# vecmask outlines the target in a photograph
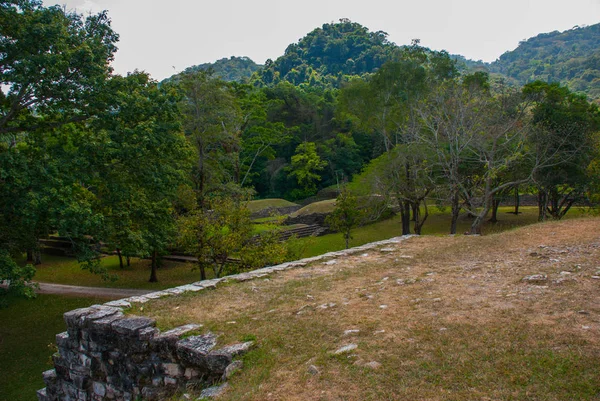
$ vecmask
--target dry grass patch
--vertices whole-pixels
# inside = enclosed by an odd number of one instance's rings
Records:
[[[154,302],[144,307],[143,313],[156,317],[163,328],[191,322],[203,323],[207,329],[222,334],[222,344],[256,337],[259,346],[245,357],[245,368],[231,379],[231,387],[222,399],[237,400],[594,400],[600,399],[600,313],[599,280],[594,278],[600,267],[600,219],[589,218],[566,222],[539,224],[504,233],[481,237],[416,237],[389,248],[344,258],[330,264],[321,263],[275,275],[267,279],[223,286],[215,291]],[[546,274],[546,280],[534,283],[521,280],[532,274]],[[336,355],[332,352],[350,343],[358,345],[352,352]],[[312,364],[319,373],[308,371]]]

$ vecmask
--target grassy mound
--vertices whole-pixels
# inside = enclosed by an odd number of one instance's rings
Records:
[[[319,213],[329,213],[333,211],[335,207],[336,199],[328,199],[330,200],[325,200],[309,204],[300,209],[291,215],[291,217],[296,217],[310,214]]]
[[[258,212],[270,208],[279,208],[286,207],[299,206],[292,202],[283,199],[275,198],[270,199],[263,199],[250,201],[248,204],[248,208],[252,214],[253,213]]]

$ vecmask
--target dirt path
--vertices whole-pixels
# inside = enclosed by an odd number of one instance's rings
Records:
[[[155,291],[155,290],[122,289],[116,288],[90,287],[66,285],[47,283],[39,283],[39,288],[38,293],[43,294],[77,295],[82,296],[103,297],[116,299],[142,295]]]

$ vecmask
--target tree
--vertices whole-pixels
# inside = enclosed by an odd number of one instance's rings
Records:
[[[364,193],[380,196],[387,200],[387,204],[396,204],[401,214],[402,230],[403,235],[410,234],[410,220],[411,212],[413,213],[414,227],[415,234],[420,234],[422,227],[428,216],[427,197],[436,186],[433,158],[429,149],[421,144],[415,142],[404,145],[398,145],[390,151],[371,161],[361,174],[355,180],[355,187],[359,187]]]
[[[93,167],[96,172],[92,181],[99,211],[103,217],[103,229],[96,235],[118,252],[122,265],[121,250],[127,256],[152,257],[151,281],[156,281],[157,259],[175,241],[176,213],[174,205],[182,188],[189,184],[188,178],[193,156],[193,150],[180,130],[177,112],[177,97],[173,91],[158,88],[157,83],[149,79],[148,75],[137,72],[126,77],[114,77],[110,83],[113,107],[97,119],[93,132],[89,134],[88,140],[94,140],[91,145],[81,143],[81,148],[94,160]]]
[[[532,156],[525,143],[526,125],[524,118],[526,107],[518,93],[508,90],[495,96],[490,92],[486,76],[480,75],[464,77],[462,81],[448,81],[439,88],[420,109],[421,120],[424,127],[419,140],[435,151],[438,165],[445,180],[452,210],[450,234],[456,233],[456,224],[461,207],[474,216],[470,233],[479,234],[483,223],[493,204],[494,196],[504,190],[529,181],[535,169],[540,166],[541,160],[528,161]],[[508,171],[519,172],[508,176]]]
[[[225,82],[214,78],[208,73],[200,71],[180,75],[174,83],[182,96],[180,104],[180,113],[185,134],[196,149],[196,166],[193,173],[194,188],[198,194],[197,198],[201,206],[207,201],[206,197],[213,193],[217,193],[229,188],[228,184],[240,182],[239,154],[242,119],[241,111],[232,86]]]
[[[362,209],[358,207],[358,201],[356,196],[352,195],[346,187],[343,187],[336,200],[335,207],[332,213],[327,216],[325,222],[332,229],[336,231],[341,232],[345,240],[346,249],[349,249],[349,242],[352,238],[351,231],[363,223],[365,213]]]
[[[538,158],[547,158],[546,166],[537,170],[534,177],[538,192],[539,220],[545,220],[548,213],[555,219],[560,219],[565,215],[575,202],[582,200],[588,191],[591,180],[589,166],[597,155],[596,141],[595,136],[600,128],[600,111],[597,105],[589,103],[584,97],[572,93],[566,88],[556,83],[549,84],[544,82],[536,81],[523,87],[523,93],[534,102],[532,110],[532,129],[530,140]]]
[[[75,13],[70,13],[57,6],[45,8],[40,0],[11,0],[0,3],[0,82],[2,86],[0,94],[0,135],[15,134],[40,128],[56,127],[66,123],[85,120],[106,106],[102,94],[103,84],[109,77],[112,70],[109,65],[113,59],[118,35],[110,28],[110,20],[105,12],[85,18]]]
[[[271,263],[282,262],[286,252],[286,245],[277,241],[278,237],[268,232],[258,238],[254,235],[250,218],[250,212],[243,201],[229,197],[217,197],[211,198],[207,208],[199,208],[180,218],[179,231],[179,244],[186,251],[196,256],[202,279],[206,278],[205,270],[210,267],[215,277],[221,277],[227,269],[234,270],[236,265],[240,269],[248,269]],[[238,258],[237,262],[232,259]]]
[[[303,192],[302,195],[307,196],[313,195],[316,191],[316,182],[321,180],[321,176],[317,173],[322,170],[327,166],[327,162],[323,161],[317,153],[315,143],[311,142],[306,142],[299,145],[296,149],[296,154],[291,159],[291,164],[288,169],[289,175],[295,177]]]

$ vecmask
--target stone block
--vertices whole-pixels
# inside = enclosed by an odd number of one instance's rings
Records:
[[[179,340],[176,344],[176,348],[177,354],[181,360],[183,362],[188,365],[206,368],[206,356],[216,345],[216,335],[210,333],[198,336],[192,336],[182,340]]]
[[[120,299],[122,300],[117,300],[108,302],[103,305],[114,307],[129,308],[131,308],[131,304],[127,301],[124,299]]]
[[[148,327],[155,326],[155,321],[152,319],[144,317],[128,317],[130,318],[125,318],[114,321],[111,325],[111,328],[118,334],[132,337],[138,334],[140,330]]]
[[[240,360],[236,360],[238,361],[234,361],[226,367],[226,368],[221,379],[223,381],[227,381],[232,375],[243,367],[243,362]]]
[[[63,315],[67,327],[72,328],[81,328],[81,326],[84,322],[82,318],[86,316],[95,312],[95,310],[90,307],[86,308],[81,308],[77,309],[67,312]]]
[[[162,371],[165,375],[173,377],[178,377],[183,375],[184,371],[183,367],[180,365],[176,363],[163,363],[162,366]]]
[[[241,343],[229,345],[222,348],[219,350],[222,352],[228,353],[233,357],[245,354],[246,353],[253,347],[254,343],[254,342],[250,341],[250,342]]]
[[[232,355],[228,352],[221,350],[216,350],[208,353],[204,358],[206,362],[205,369],[208,376],[212,379],[217,379],[221,377],[224,373],[228,365],[232,364]]]
[[[38,401],[51,401],[54,399],[52,398],[51,398],[47,395],[46,388],[44,388],[37,391],[37,393]]]

